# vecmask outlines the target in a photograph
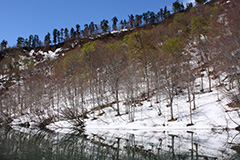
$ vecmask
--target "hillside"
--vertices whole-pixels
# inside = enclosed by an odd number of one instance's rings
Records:
[[[240,65],[239,20],[239,11],[240,3],[236,0],[215,0],[205,4],[199,4],[188,10],[175,13],[157,24],[151,24],[139,27],[101,33],[94,37],[82,38],[72,40],[52,46],[34,48],[12,48],[4,50],[4,56],[0,64],[0,105],[1,109],[0,124],[33,128],[37,127],[61,132],[77,130],[108,129],[135,129],[154,130],[177,129],[233,129],[240,125],[239,111],[240,107],[240,82],[239,71]]]

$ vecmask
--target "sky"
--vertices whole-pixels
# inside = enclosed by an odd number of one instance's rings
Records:
[[[80,30],[84,28],[84,24],[89,24],[93,21],[95,24],[99,24],[104,19],[110,21],[115,15],[119,21],[124,19],[128,20],[128,15],[132,15],[141,14],[148,11],[153,11],[156,13],[165,6],[167,6],[169,10],[172,10],[172,4],[176,0],[123,0],[119,1],[111,0],[0,0],[0,13],[1,17],[0,24],[0,43],[4,39],[8,41],[8,46],[12,46],[16,45],[18,37],[28,38],[30,34],[31,35],[39,35],[40,40],[43,41],[45,36],[48,32],[52,34],[53,29],[68,28],[70,31],[71,27],[75,27],[77,23],[81,26]],[[194,0],[178,0],[184,3],[184,6],[188,2],[194,2]]]

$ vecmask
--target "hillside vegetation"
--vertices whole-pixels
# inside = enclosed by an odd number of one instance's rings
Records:
[[[95,119],[104,114],[103,108],[112,108],[117,116],[127,113],[129,122],[133,122],[135,107],[145,100],[159,104],[157,112],[159,116],[163,115],[160,104],[162,100],[167,100],[170,114],[168,121],[175,121],[174,104],[176,95],[186,95],[189,104],[190,114],[197,108],[195,101],[196,94],[216,90],[224,94],[229,100],[228,106],[239,113],[240,103],[240,43],[239,39],[240,35],[240,13],[238,0],[213,0],[206,4],[199,4],[187,10],[175,13],[157,24],[150,24],[139,27],[119,30],[118,32],[105,32],[91,38],[78,38],[53,46],[38,47],[34,49],[21,47],[6,50],[0,65],[0,77],[1,81],[0,92],[0,110],[1,122],[10,123],[14,118],[23,117],[29,120],[18,122],[24,126],[35,124],[43,128],[50,123],[65,119],[74,121],[75,126],[84,126],[84,119],[88,118]],[[193,124],[191,119],[189,125]]]

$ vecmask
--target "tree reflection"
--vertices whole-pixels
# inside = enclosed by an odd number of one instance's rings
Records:
[[[211,159],[211,160],[219,158],[208,153],[205,144],[199,138],[195,132],[188,132],[182,131],[181,134],[171,134],[163,132],[155,132],[151,135],[142,134],[141,138],[134,134],[128,134],[121,136],[110,136],[107,134],[99,134],[85,135],[84,133],[66,134],[55,133],[39,130],[33,130],[29,129],[17,131],[7,127],[5,128],[0,128],[0,157],[4,159],[67,159],[71,160],[78,159],[90,160],[95,159],[114,160],[118,160],[122,159],[127,160],[162,160],[160,159],[168,160],[189,159],[193,160],[204,159]],[[240,153],[230,152],[235,154],[224,154],[223,159],[237,159]]]

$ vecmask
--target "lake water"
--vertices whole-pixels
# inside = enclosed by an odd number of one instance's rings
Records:
[[[240,143],[240,136],[238,131],[206,131],[202,130],[193,132],[176,130],[170,131],[141,131],[137,130],[129,131],[101,131],[88,131],[84,133],[76,132],[72,134],[67,134],[55,133],[36,129],[18,128],[13,129],[9,127],[2,127],[0,130],[0,159],[17,159],[21,160],[25,159],[34,160],[73,160],[77,159],[84,160],[116,160],[120,159],[127,160],[151,160],[194,159],[198,160],[205,159],[211,160],[220,159],[235,160],[240,159],[240,154],[231,148]]]

